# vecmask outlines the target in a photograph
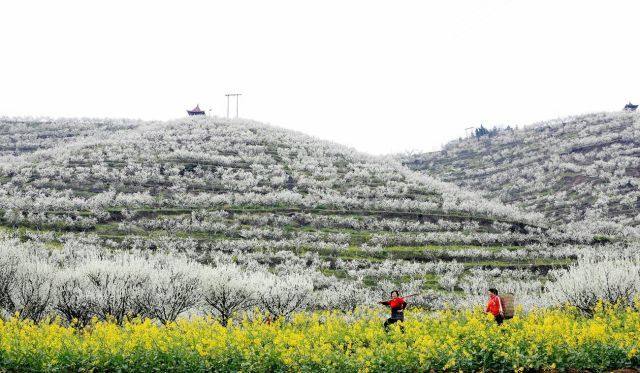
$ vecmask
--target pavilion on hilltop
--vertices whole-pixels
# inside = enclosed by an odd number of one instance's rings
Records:
[[[204,111],[199,108],[199,103],[196,107],[191,110],[187,110],[187,112],[189,116],[200,115],[205,115],[205,111]]]

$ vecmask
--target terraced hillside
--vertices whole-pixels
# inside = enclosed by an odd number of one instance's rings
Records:
[[[44,118],[14,118],[0,117],[0,157],[9,156],[14,156],[64,145],[70,141],[95,137],[121,129],[129,129],[137,127],[141,122],[133,120],[119,120],[107,119],[103,120],[77,119],[64,119],[52,120]]]
[[[466,188],[484,191],[487,197],[496,198],[505,203],[520,206],[525,210],[543,213],[550,221],[563,222],[598,222],[602,230],[622,230],[624,226],[637,226],[640,222],[640,114],[621,112],[591,114],[543,122],[515,130],[503,130],[491,137],[469,138],[449,143],[442,151],[404,157],[403,161],[407,166]]]
[[[174,294],[182,308],[168,312],[172,319],[183,310],[201,307],[205,295],[196,296],[204,283],[216,289],[235,283],[234,294],[249,294],[261,288],[253,300],[275,315],[287,312],[272,307],[286,305],[289,311],[305,307],[327,307],[371,303],[396,286],[411,291],[428,290],[422,301],[441,296],[459,300],[482,293],[489,284],[536,297],[557,268],[564,267],[590,249],[581,245],[618,240],[619,236],[595,236],[590,232],[549,227],[539,214],[525,212],[409,170],[394,160],[368,156],[345,147],[286,130],[253,122],[203,118],[192,118],[169,122],[95,121],[95,128],[85,129],[93,121],[4,120],[4,155],[0,160],[0,206],[5,239],[0,267],[15,283],[11,289],[19,289],[19,273],[32,285],[34,276],[42,280],[37,291],[28,292],[55,310],[67,310],[70,319],[80,311],[68,312],[69,294],[83,294],[91,299],[83,303],[74,298],[72,304],[92,305],[93,316],[112,312],[114,299],[121,299],[119,315],[142,313],[140,305],[172,303],[157,299],[158,294]],[[24,292],[14,293],[0,289],[0,305],[8,314],[22,309]],[[46,283],[56,289],[73,288],[56,296],[56,301],[43,300]],[[153,307],[148,313],[160,319],[170,317]],[[182,300],[183,294],[195,294],[193,303]],[[122,293],[123,283],[136,289]],[[242,276],[249,273],[261,275],[250,280]]]

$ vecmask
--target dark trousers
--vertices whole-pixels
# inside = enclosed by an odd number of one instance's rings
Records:
[[[499,314],[498,315],[494,315],[494,318],[496,322],[498,325],[502,325],[504,320],[504,316]]]
[[[403,319],[395,318],[389,318],[384,322],[383,326],[384,325],[385,332],[388,332],[389,330],[389,325],[393,324],[399,321],[400,322],[401,322],[400,326],[400,330],[404,333],[404,326],[402,325]]]

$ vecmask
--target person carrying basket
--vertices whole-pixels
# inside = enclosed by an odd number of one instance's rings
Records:
[[[498,295],[498,290],[494,288],[488,289],[489,299],[485,312],[493,314],[495,320],[498,325],[502,325],[505,319],[504,310],[501,299]]]

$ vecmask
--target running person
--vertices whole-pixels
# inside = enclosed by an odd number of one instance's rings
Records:
[[[379,302],[380,304],[388,306],[391,308],[391,317],[386,320],[384,324],[385,331],[389,331],[389,325],[393,324],[399,321],[402,322],[404,321],[404,309],[406,308],[407,304],[404,298],[400,297],[400,294],[398,290],[391,291],[391,300]],[[401,324],[400,328],[404,333],[404,328]]]

